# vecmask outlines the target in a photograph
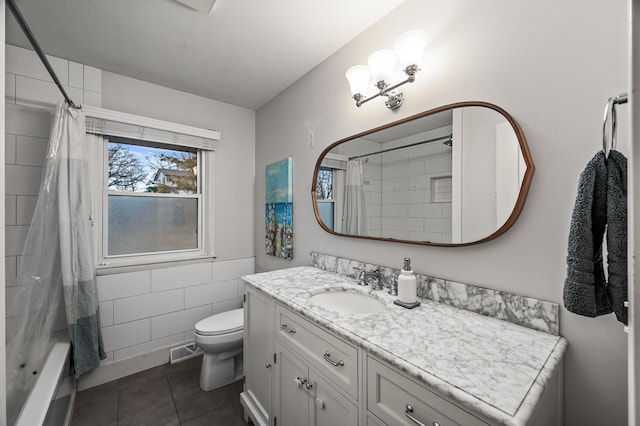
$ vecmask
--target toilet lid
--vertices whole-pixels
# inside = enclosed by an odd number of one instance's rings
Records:
[[[196,323],[195,328],[197,333],[204,335],[215,335],[231,333],[243,329],[243,308],[242,308],[220,313],[206,318]]]

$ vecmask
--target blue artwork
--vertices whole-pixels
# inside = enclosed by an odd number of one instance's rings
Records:
[[[280,161],[270,164],[266,166],[266,225],[265,240],[266,254],[285,259],[293,259],[293,206],[292,199],[293,195],[292,190],[292,158],[287,158]]]

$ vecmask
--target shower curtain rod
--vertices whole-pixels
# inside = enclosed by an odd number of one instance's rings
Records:
[[[361,155],[350,157],[349,156],[349,160],[351,160],[366,157],[373,155],[389,152],[397,150],[416,146],[428,143],[435,142],[443,140],[447,140],[443,143],[452,142],[452,136],[450,133],[449,135],[431,139],[410,144],[402,146],[387,149],[379,151]]]
[[[65,99],[68,105],[76,109],[80,109],[82,105],[77,106],[71,99],[63,87],[48,60],[42,50],[40,46],[13,0],[7,0],[7,5],[11,12],[40,59]]]

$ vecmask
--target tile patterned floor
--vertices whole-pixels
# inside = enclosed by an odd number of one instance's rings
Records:
[[[242,389],[242,381],[208,392],[202,391],[199,387],[199,377],[201,357],[173,365],[167,364],[89,389],[78,392],[71,426],[105,426],[109,425],[126,426],[205,426],[244,426],[243,411],[239,401],[239,396]]]

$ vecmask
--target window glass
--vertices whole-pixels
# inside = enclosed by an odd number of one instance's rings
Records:
[[[333,199],[333,170],[328,168],[320,168],[317,176],[316,193],[316,198],[319,200],[329,200]]]
[[[180,198],[166,197],[109,195],[108,200],[108,256],[161,252],[194,249],[198,249],[198,198]]]
[[[166,253],[201,249],[200,229],[202,225],[201,210],[201,193],[198,177],[198,152],[190,148],[161,146],[145,141],[136,141],[129,139],[110,137],[106,140],[107,170],[104,178],[107,189],[105,196],[106,229],[104,247],[104,257]]]
[[[198,157],[196,152],[174,149],[166,149],[129,143],[124,143],[122,138],[110,138],[108,145],[108,166],[107,187],[113,191],[150,192],[192,194],[197,193],[197,175]]]

